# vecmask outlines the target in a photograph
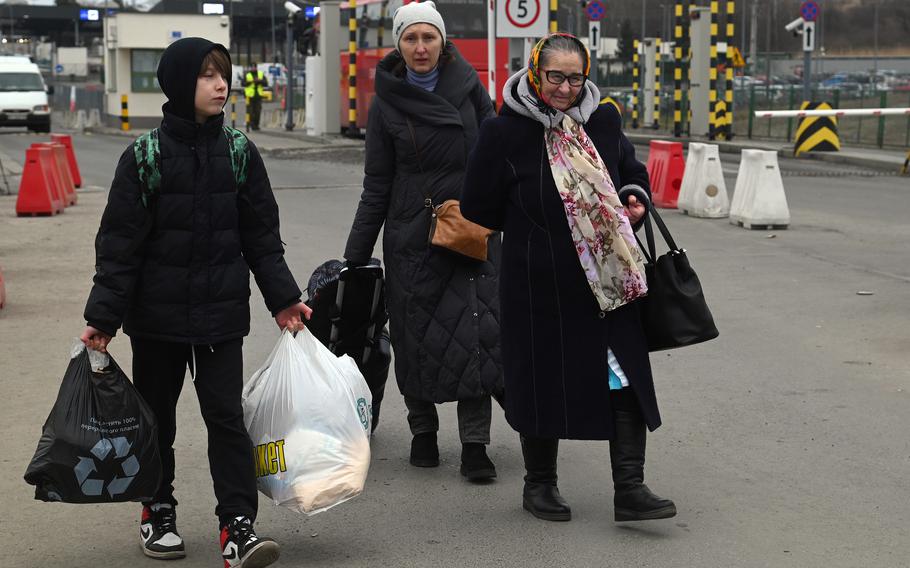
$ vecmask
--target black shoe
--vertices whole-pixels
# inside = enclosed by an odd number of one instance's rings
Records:
[[[470,481],[486,481],[491,480],[497,477],[495,466],[486,453],[486,448],[485,444],[477,443],[465,443],[462,450],[460,471],[462,476],[466,477]]]
[[[184,542],[177,531],[176,524],[176,513],[173,504],[156,503],[149,506],[143,506],[140,525],[140,542],[144,555],[159,559],[174,559],[186,557]]]
[[[654,495],[643,482],[646,444],[646,426],[639,409],[632,411],[614,410],[615,428],[615,437],[610,442],[610,451],[612,475],[614,483],[614,515],[616,521],[653,520],[674,517],[677,512],[674,502]]]
[[[614,508],[615,522],[663,519],[673,517],[678,513],[673,501],[654,495],[644,483],[633,487],[616,491],[614,495]]]
[[[565,499],[561,497],[557,486],[543,483],[532,483],[526,482],[523,491],[523,508],[539,519],[551,521],[571,521],[571,510]]]
[[[415,435],[412,440],[410,455],[410,464],[418,467],[437,467],[439,464],[439,456],[436,432],[426,432]]]
[[[224,568],[262,568],[273,563],[279,558],[280,552],[278,544],[270,538],[259,537],[255,534],[250,518],[245,516],[238,516],[231,520],[221,529],[220,541],[224,563]]]
[[[557,485],[557,469],[558,439],[550,439],[528,438],[521,436],[521,443],[526,472],[523,494],[523,508],[538,518],[550,521],[571,521],[571,509],[565,500],[561,497]]]

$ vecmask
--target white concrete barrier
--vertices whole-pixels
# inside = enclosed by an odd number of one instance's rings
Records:
[[[95,108],[90,110],[88,117],[87,127],[100,127],[102,124],[100,110]]]
[[[730,222],[748,229],[784,229],[789,225],[790,215],[781,174],[779,168],[777,151],[742,150],[741,161],[730,209]]]
[[[677,206],[680,211],[694,217],[721,218],[728,216],[730,209],[730,204],[723,175],[718,146],[713,144],[689,143],[687,162]]]

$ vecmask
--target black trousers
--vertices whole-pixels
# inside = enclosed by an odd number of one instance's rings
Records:
[[[174,496],[175,463],[173,446],[176,434],[176,408],[188,366],[195,377],[193,382],[208,435],[208,459],[217,502],[216,513],[222,524],[235,516],[244,515],[255,519],[258,502],[252,444],[244,423],[241,396],[243,381],[242,338],[212,345],[190,345],[131,337],[133,356],[133,380],[137,389],[156,415],[158,422],[158,438],[163,472],[162,481],[154,502],[178,504]]]
[[[260,121],[262,105],[262,98],[258,96],[254,96],[249,99],[250,107],[250,117],[251,127],[255,129],[260,129]]]

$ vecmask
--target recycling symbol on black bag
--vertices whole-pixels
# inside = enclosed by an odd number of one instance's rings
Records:
[[[127,489],[140,469],[139,461],[135,456],[130,454],[131,444],[125,437],[118,437],[109,440],[105,438],[100,439],[91,450],[94,457],[79,457],[78,462],[74,467],[74,473],[84,495],[89,496],[100,496],[105,488],[111,497],[124,493]],[[113,461],[119,464],[119,471],[115,468],[112,479],[107,480],[90,477],[92,473],[100,471],[96,458],[104,466],[113,452]]]

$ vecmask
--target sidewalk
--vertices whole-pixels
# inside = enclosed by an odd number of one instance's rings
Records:
[[[310,136],[303,130],[286,131],[282,128],[263,128],[258,131],[251,131],[246,133],[255,144],[262,154],[270,157],[285,158],[301,157],[313,153],[330,153],[335,150],[356,150],[364,148],[364,140],[360,138],[348,138],[341,135]],[[85,131],[100,134],[135,138],[147,131],[138,129],[125,132],[116,128],[108,127],[95,127]],[[238,125],[242,131],[242,126]]]
[[[907,157],[906,151],[860,147],[844,147],[838,152],[819,152],[804,154],[798,158],[853,166],[896,173],[900,171]],[[652,140],[679,141],[687,148],[689,141],[717,144],[721,153],[738,153],[745,149],[757,149],[777,152],[783,156],[793,158],[793,145],[784,141],[737,139],[730,141],[710,141],[705,138],[678,139],[666,134],[627,130],[626,135],[633,144],[646,145]]]

